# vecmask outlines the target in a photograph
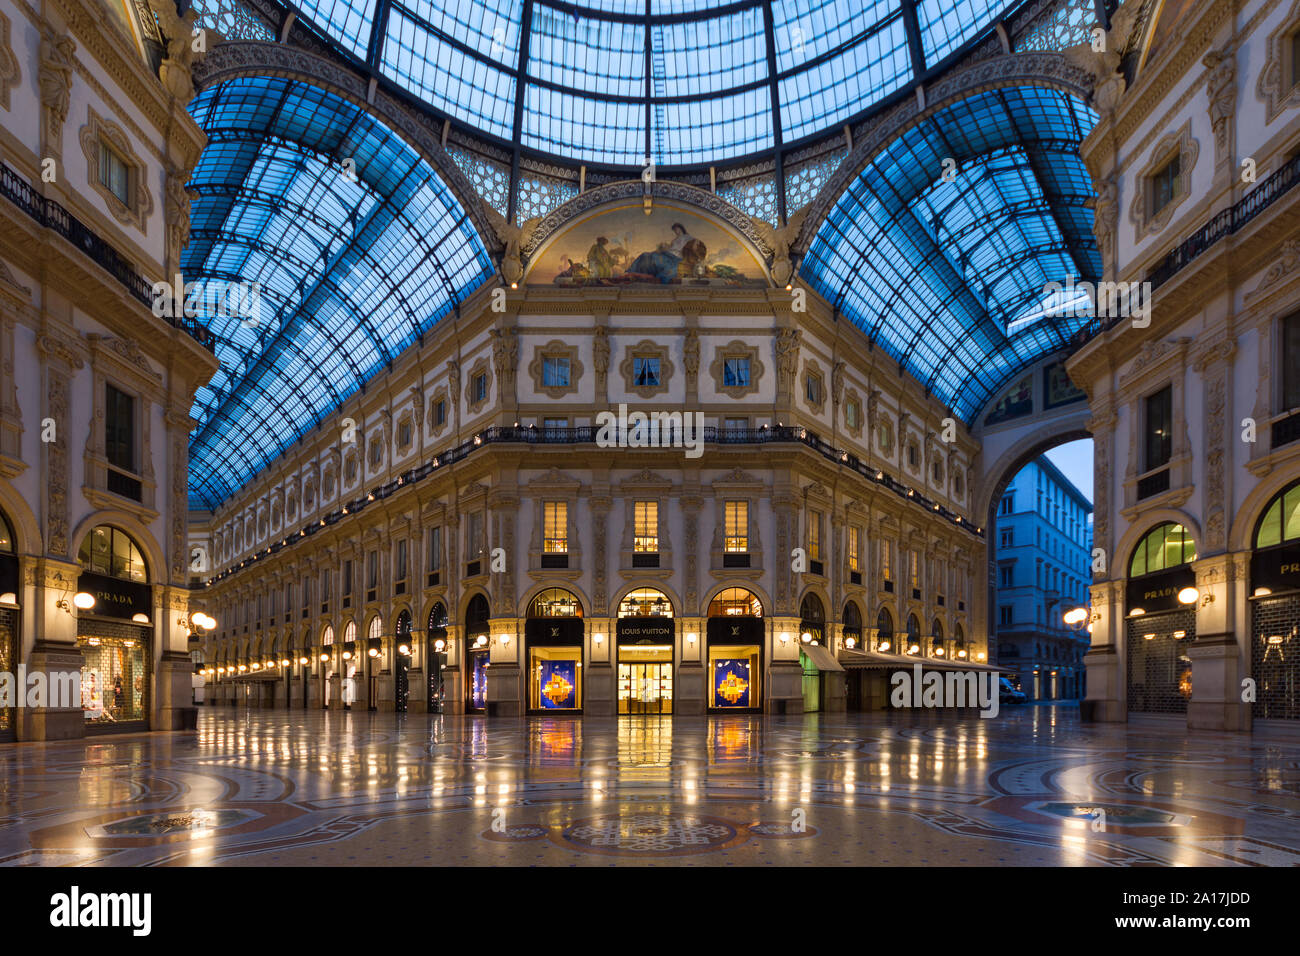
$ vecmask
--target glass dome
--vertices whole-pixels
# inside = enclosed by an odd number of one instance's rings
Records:
[[[700,0],[587,0],[583,4],[537,0],[301,0],[298,14],[346,55],[451,118],[504,143],[578,162],[618,166],[711,164],[791,144],[843,124],[930,71],[983,31],[1010,4],[988,0],[747,0],[725,4]]]

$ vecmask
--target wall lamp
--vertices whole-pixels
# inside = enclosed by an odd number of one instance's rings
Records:
[[[95,606],[96,602],[94,595],[84,591],[77,591],[72,600],[73,605],[80,610],[90,610]],[[57,607],[71,614],[72,610],[66,598],[62,598],[55,602]]]

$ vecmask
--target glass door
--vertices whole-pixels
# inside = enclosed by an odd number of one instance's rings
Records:
[[[623,715],[663,715],[672,713],[672,663],[619,663],[619,713]]]

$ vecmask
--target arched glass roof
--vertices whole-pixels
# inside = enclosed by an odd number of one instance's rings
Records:
[[[201,92],[189,109],[210,140],[194,172],[190,240],[181,261],[186,280],[204,285],[205,322],[216,336],[220,371],[198,392],[192,414],[198,423],[190,442],[190,506],[210,509],[233,493],[486,280],[494,269],[483,243],[456,197],[412,148],[364,111],[322,90],[286,79],[257,77],[232,80]],[[242,283],[256,309],[213,308],[208,291],[222,283]]]
[[[801,267],[801,276],[964,421],[970,422],[1006,380],[1040,357],[1063,346],[1087,319],[1043,314],[1044,287],[1048,282],[1095,281],[1103,270],[1092,231],[1091,180],[1079,155],[1079,144],[1096,122],[1096,114],[1074,96],[1045,87],[993,89],[955,102],[900,136],[861,171],[820,227]],[[956,172],[945,179],[945,159]]]
[[[558,0],[299,0],[298,14],[349,56],[454,120],[510,144],[584,163],[640,166],[648,155],[659,165],[711,164],[793,143],[844,123],[931,70],[984,30],[1010,5],[1004,0],[584,0],[576,4]]]

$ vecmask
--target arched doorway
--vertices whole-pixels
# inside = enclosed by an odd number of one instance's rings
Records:
[[[412,616],[409,610],[403,609],[395,620],[395,650],[393,662],[394,688],[394,710],[398,713],[407,713],[409,704],[409,672],[412,650]]]
[[[112,525],[92,527],[79,546],[78,559],[82,569],[78,578],[77,593],[91,596],[77,607],[77,643],[82,655],[82,707],[87,734],[146,730],[148,726],[153,654],[152,598],[149,571],[139,544],[126,532]]]
[[[756,595],[744,588],[728,587],[717,593],[708,606],[706,629],[708,680],[708,710],[718,712],[761,711],[764,628],[762,603]]]
[[[915,614],[909,614],[906,624],[906,645],[903,649],[903,653],[912,656],[919,655],[921,651],[920,640],[920,627],[919,620]]]
[[[1252,716],[1256,719],[1300,720],[1300,557],[1300,481],[1296,481],[1278,493],[1265,509],[1255,530],[1251,563],[1251,675],[1256,683],[1256,699],[1252,705]]]
[[[944,629],[941,621],[937,618],[932,621],[930,649],[930,656],[940,658],[947,657],[947,649],[944,638]]]
[[[332,626],[327,624],[322,630],[321,639],[321,650],[319,654],[321,686],[320,698],[323,709],[329,709],[331,703],[332,689],[332,681],[336,672],[335,655],[336,651],[334,630]]]
[[[447,634],[448,616],[446,606],[441,602],[436,602],[431,609],[427,624],[426,652],[427,670],[427,713],[442,712],[445,691],[443,673],[447,657]]]
[[[581,602],[572,592],[561,588],[546,588],[538,593],[527,606],[524,634],[528,664],[529,697],[528,710],[535,713],[581,713],[583,698],[583,610]]]
[[[623,715],[663,715],[673,713],[673,681],[675,634],[672,602],[665,593],[655,588],[641,587],[630,590],[619,603],[617,612],[616,637],[618,660],[618,714]]]
[[[804,713],[820,712],[825,694],[824,674],[813,657],[812,647],[822,648],[826,643],[825,614],[823,603],[816,594],[809,592],[800,603],[800,648],[801,684]]]
[[[887,607],[882,606],[877,615],[874,640],[874,650],[883,653],[898,653],[895,644],[893,618]]]
[[[372,711],[378,710],[378,671],[382,665],[382,652],[383,623],[381,615],[377,614],[371,618],[367,630],[367,642],[365,666],[366,670],[367,710]]]
[[[355,621],[348,621],[344,629],[341,659],[341,671],[342,675],[341,688],[342,705],[345,710],[351,710],[353,705],[356,701],[357,647],[357,626]]]
[[[15,674],[17,670],[18,640],[21,632],[20,619],[20,578],[16,544],[11,525],[5,515],[0,511],[0,674]],[[12,740],[16,732],[16,717],[13,707],[0,707],[0,740]]]
[[[465,650],[465,708],[467,712],[484,713],[487,707],[487,671],[490,661],[489,641],[490,637],[490,608],[485,595],[477,594],[470,600],[465,613],[465,636],[463,642]]]
[[[1125,609],[1127,628],[1127,700],[1129,713],[1185,714],[1192,691],[1192,670],[1189,649],[1196,636],[1196,581],[1190,564],[1196,557],[1196,546],[1189,531],[1181,524],[1166,521],[1149,530],[1138,543],[1129,559]],[[1035,686],[1035,696],[1040,696],[1040,688]]]

